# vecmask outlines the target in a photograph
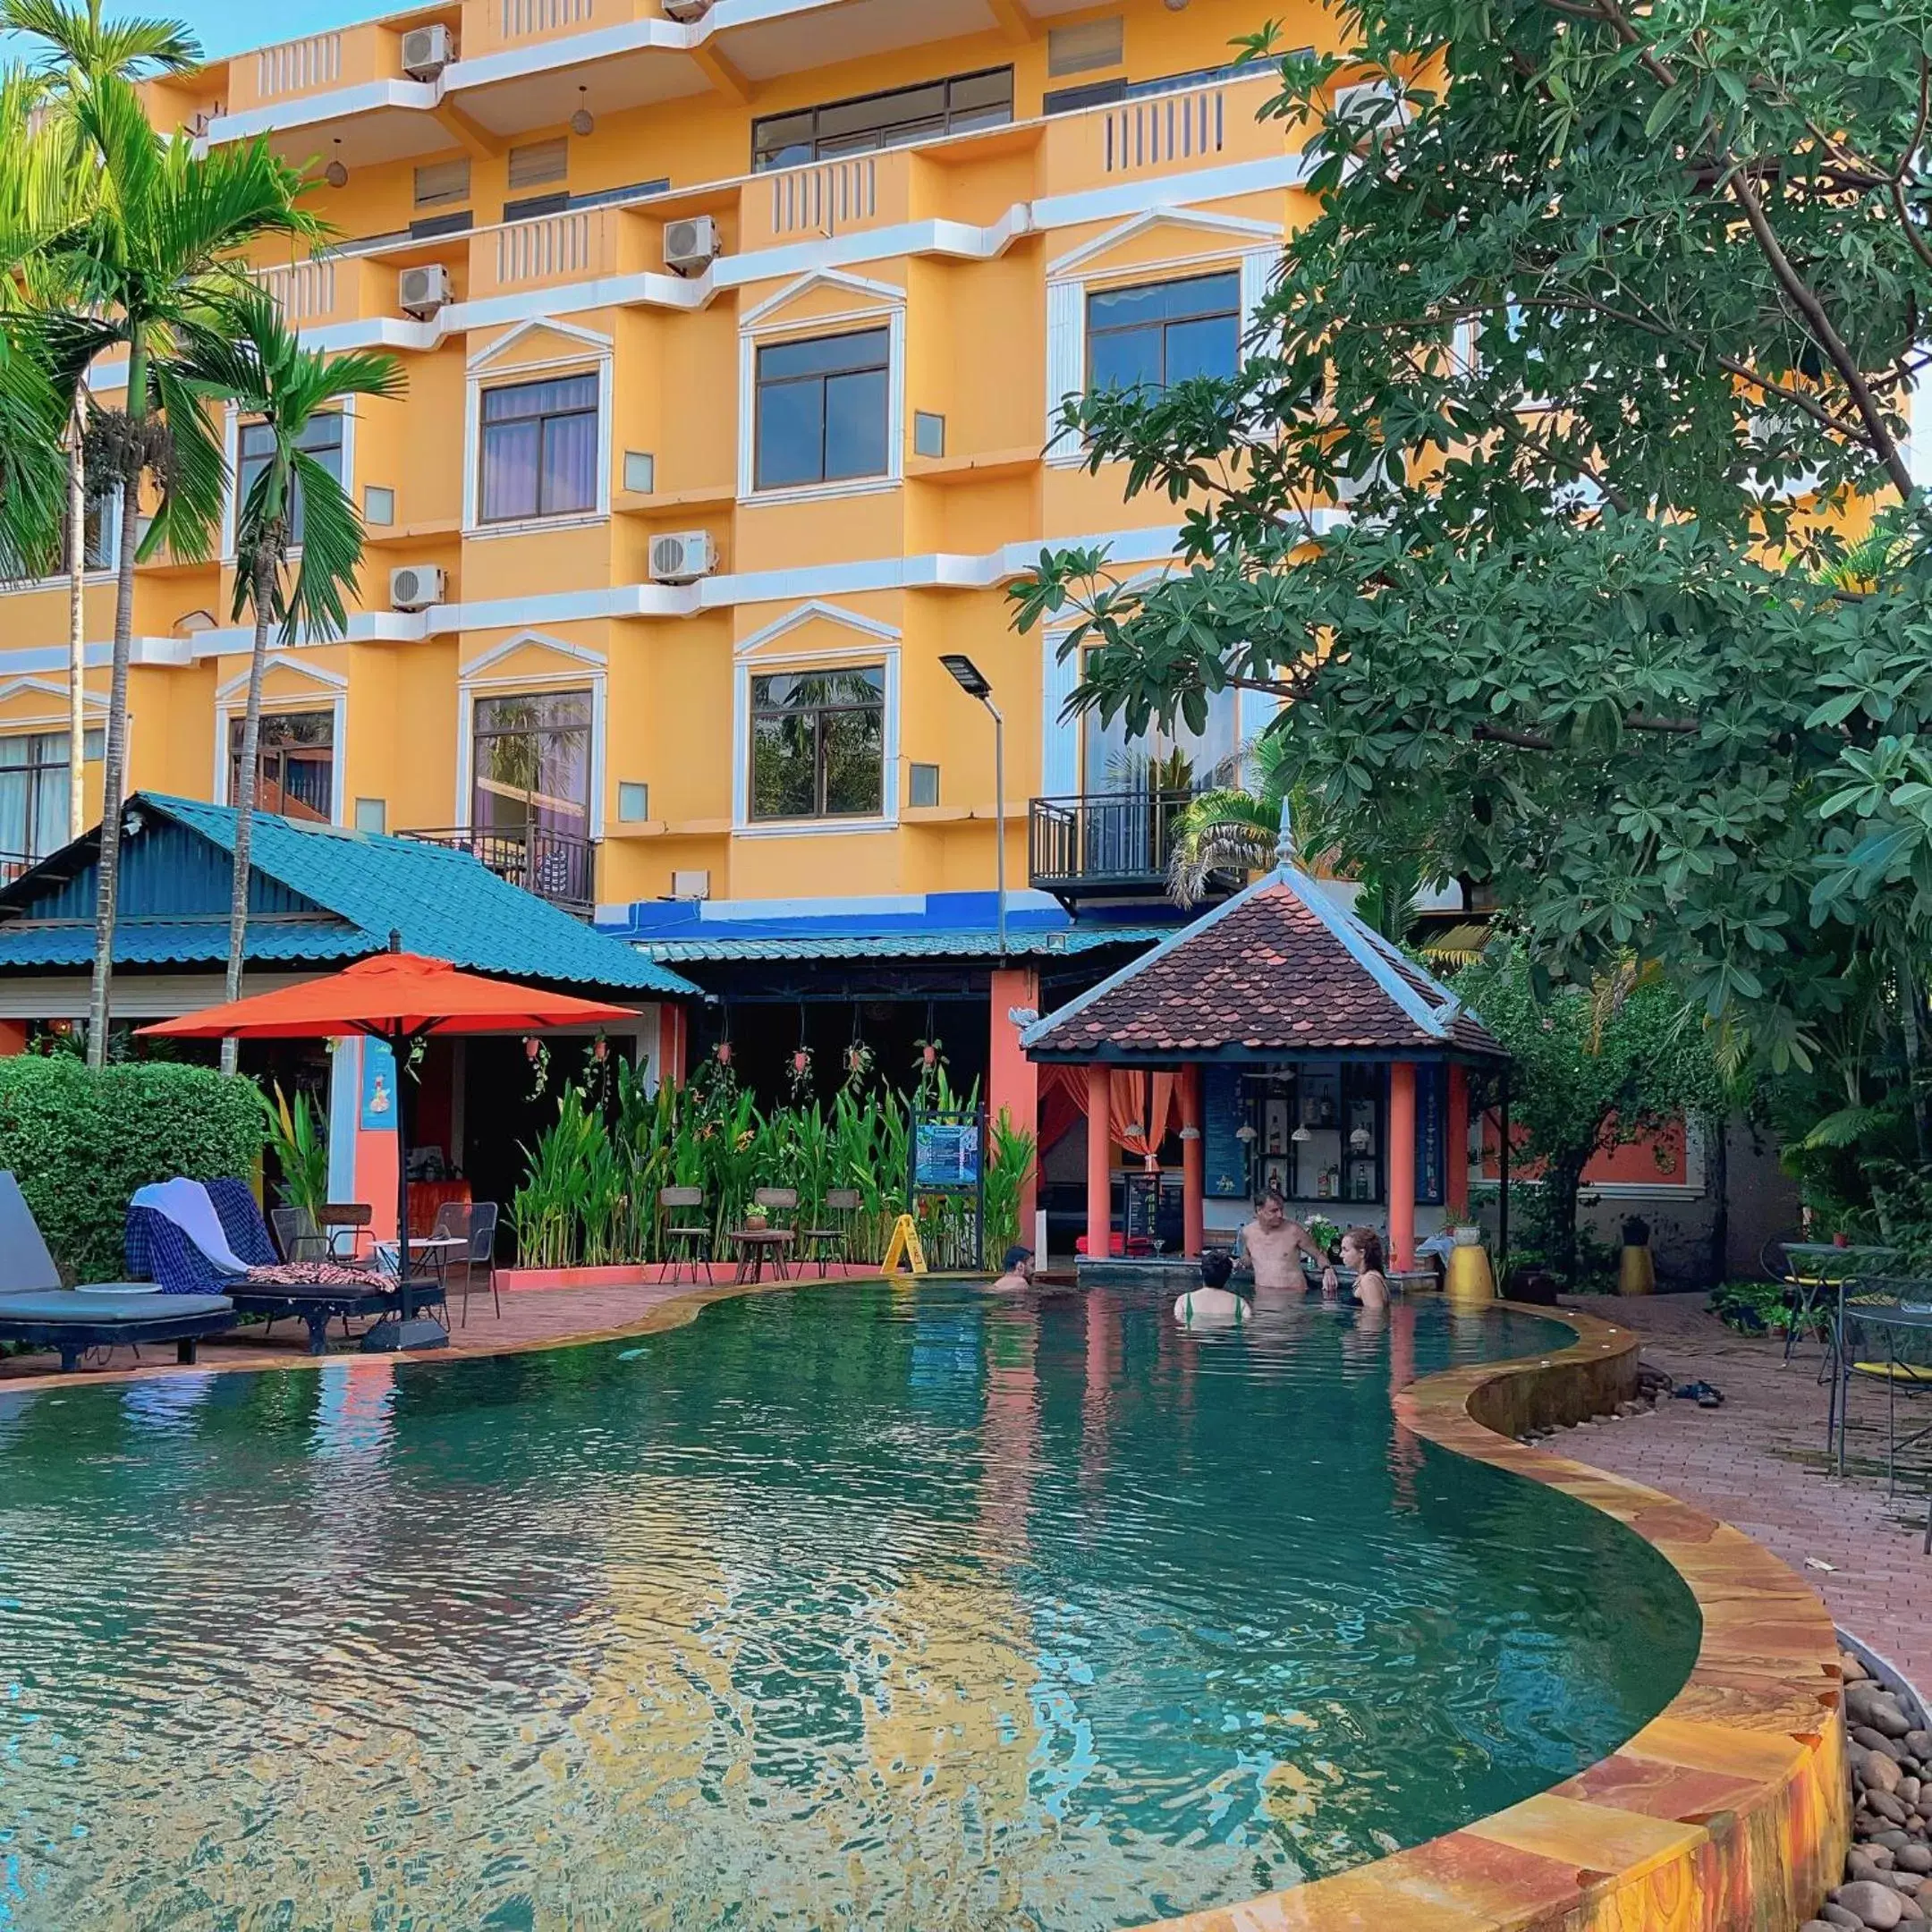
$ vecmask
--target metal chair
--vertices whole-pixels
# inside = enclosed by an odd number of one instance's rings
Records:
[[[445,1202],[438,1210],[430,1238],[464,1241],[462,1252],[452,1255],[442,1266],[445,1308],[453,1277],[461,1275],[462,1325],[466,1328],[469,1300],[478,1291],[477,1277],[479,1270],[483,1273],[497,1318],[501,1318],[500,1292],[495,1263],[495,1250],[499,1209],[495,1202],[470,1203]]]
[[[694,1272],[700,1262],[705,1268],[708,1285],[713,1281],[713,1229],[703,1217],[704,1191],[697,1186],[669,1186],[659,1190],[658,1205],[660,1252],[664,1257],[665,1280],[676,1280],[687,1263]],[[682,1223],[673,1223],[674,1214],[691,1217]]]
[[[366,1237],[374,1248],[372,1208],[367,1203],[325,1203],[315,1217],[328,1246],[328,1258],[352,1264],[360,1258],[359,1246]],[[340,1243],[346,1237],[349,1251],[344,1255]]]
[[[1932,1439],[1932,1421],[1900,1437],[1898,1409],[1901,1397],[1932,1396],[1932,1281],[1893,1278],[1847,1282],[1839,1289],[1833,1343],[1833,1387],[1827,1427],[1835,1430],[1837,1473],[1843,1474],[1852,1388],[1859,1381],[1876,1385],[1886,1390],[1887,1496],[1895,1495],[1898,1455]],[[1928,1511],[1928,1538],[1932,1538],[1932,1511]]]
[[[862,1204],[860,1191],[851,1189],[829,1189],[823,1202],[824,1225],[804,1229],[801,1233],[801,1264],[817,1260],[821,1280],[827,1275],[830,1263],[835,1260],[843,1267],[848,1262],[852,1225]]]
[[[283,1260],[292,1263],[330,1259],[328,1242],[308,1208],[286,1206],[271,1209],[269,1219]]]

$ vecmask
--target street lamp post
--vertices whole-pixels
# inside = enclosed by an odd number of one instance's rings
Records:
[[[995,723],[997,930],[999,957],[1004,963],[1007,953],[1006,907],[1006,831],[1004,777],[1004,716],[993,700],[991,684],[969,657],[958,653],[942,655],[941,663],[964,691],[985,707]]]

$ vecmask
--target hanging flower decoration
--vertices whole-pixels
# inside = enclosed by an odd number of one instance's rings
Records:
[[[802,1105],[810,1096],[812,1086],[813,1055],[811,1049],[801,1044],[790,1055],[790,1083],[794,1105]]]
[[[608,1057],[609,1045],[607,1038],[600,1034],[595,1040],[593,1047],[593,1058],[600,1065],[606,1063]]]
[[[874,1062],[874,1057],[870,1048],[860,1041],[854,1040],[845,1048],[844,1065],[848,1080],[854,1083],[861,1081],[870,1074]]]
[[[732,1044],[729,1038],[719,1042],[715,1050],[715,1057],[719,1066],[731,1066],[733,1054]]]

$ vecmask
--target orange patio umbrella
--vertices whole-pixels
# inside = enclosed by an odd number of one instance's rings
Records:
[[[562,1028],[631,1023],[639,1017],[632,1010],[463,971],[446,962],[401,952],[399,936],[391,934],[391,951],[357,962],[334,975],[142,1028],[141,1034],[164,1038],[267,1039],[367,1036],[390,1045],[400,1070],[418,1042],[434,1036],[515,1034]],[[396,1096],[398,1152],[398,1239],[406,1243],[408,1229],[408,1150],[401,1091]],[[398,1246],[399,1280],[407,1278],[407,1247]]]

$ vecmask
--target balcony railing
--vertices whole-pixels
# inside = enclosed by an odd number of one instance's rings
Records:
[[[0,852],[0,889],[12,885],[40,861],[36,858],[21,853]]]
[[[1165,890],[1176,823],[1193,799],[1192,792],[1138,792],[1032,800],[1030,810],[1030,871],[1031,886],[1067,902],[1084,897],[1125,897],[1158,894]]]
[[[595,910],[595,842],[538,826],[519,827],[471,827],[409,830],[400,835],[406,838],[469,853],[499,877],[561,909],[587,917]]]

